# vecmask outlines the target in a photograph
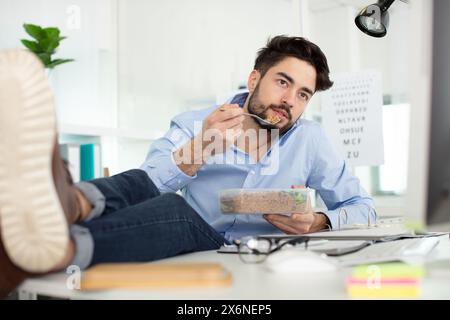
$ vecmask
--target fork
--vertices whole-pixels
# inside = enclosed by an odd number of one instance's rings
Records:
[[[265,123],[269,125],[274,125],[280,122],[281,120],[279,117],[277,122],[273,122],[273,123],[266,120],[258,116],[253,114],[247,113],[244,112],[243,115],[245,115],[253,117],[259,120],[264,123]],[[220,111],[225,111],[224,109],[220,109]]]

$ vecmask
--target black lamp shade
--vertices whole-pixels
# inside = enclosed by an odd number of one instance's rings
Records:
[[[379,1],[378,3],[370,5],[361,10],[359,14],[355,17],[355,23],[360,30],[365,33],[371,36],[380,38],[386,35],[389,22],[389,16],[388,9],[394,1],[392,0],[386,1]]]

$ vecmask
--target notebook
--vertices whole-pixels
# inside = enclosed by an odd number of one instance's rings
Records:
[[[94,266],[83,273],[83,277],[81,283],[81,290],[131,289],[181,288],[202,287],[226,287],[231,285],[232,279],[231,275],[221,264],[215,263],[116,263],[112,264],[102,264]]]

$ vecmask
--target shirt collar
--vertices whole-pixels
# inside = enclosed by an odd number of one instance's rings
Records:
[[[243,92],[238,94],[233,97],[230,103],[233,104],[237,104],[242,108],[243,108],[246,101],[248,97],[249,93],[250,92]]]

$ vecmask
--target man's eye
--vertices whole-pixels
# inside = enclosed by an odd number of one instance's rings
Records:
[[[309,97],[305,92],[304,94],[303,92],[299,94],[300,99],[307,101],[309,98]]]
[[[287,86],[287,81],[280,79],[279,78],[278,82],[280,85],[284,87]]]

